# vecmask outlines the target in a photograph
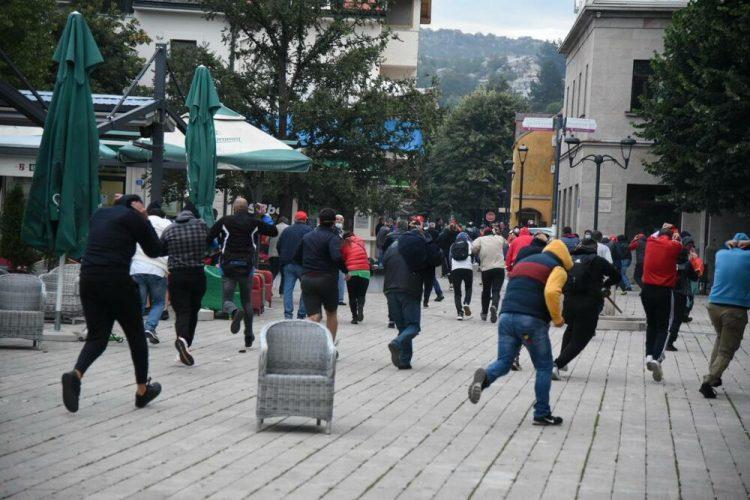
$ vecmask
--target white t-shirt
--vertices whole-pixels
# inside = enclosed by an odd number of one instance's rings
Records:
[[[608,246],[601,243],[597,242],[597,255],[603,258],[609,262],[611,265],[613,262],[611,252]]]
[[[451,259],[451,269],[466,269],[473,270],[472,262],[471,258],[472,248],[472,242],[467,240],[468,246],[468,257],[464,260],[458,261],[452,258]]]

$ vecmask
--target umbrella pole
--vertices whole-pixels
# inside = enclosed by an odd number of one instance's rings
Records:
[[[65,254],[62,254],[59,259],[58,270],[58,274],[56,292],[55,314],[55,318],[54,331],[61,331],[61,315],[62,305],[63,283],[63,267],[65,263]]]

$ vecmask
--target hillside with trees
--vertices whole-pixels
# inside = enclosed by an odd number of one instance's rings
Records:
[[[540,112],[557,112],[562,106],[564,71],[564,57],[557,52],[557,43],[525,37],[514,39],[500,36],[480,34],[469,34],[456,30],[435,30],[423,29],[420,33],[418,83],[419,87],[429,87],[435,79],[442,93],[441,105],[454,106],[460,98],[471,93],[483,85],[497,86],[499,82],[505,81],[511,90],[529,100],[530,110]]]

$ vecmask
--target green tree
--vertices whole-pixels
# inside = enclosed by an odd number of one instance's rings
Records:
[[[0,47],[33,85],[38,88],[46,88],[51,81],[51,60],[56,42],[55,35],[59,33],[60,15],[55,0],[8,0],[3,3],[0,18]],[[4,62],[0,61],[0,79],[7,81],[19,88],[26,88],[25,84],[18,79]]]
[[[641,114],[644,120],[638,135],[653,142],[652,151],[656,159],[645,164],[647,171],[661,178],[663,183],[670,186],[669,198],[680,209],[688,211],[707,210],[713,214],[723,210],[750,212],[750,169],[747,164],[750,153],[750,27],[750,3],[742,0],[695,0],[674,14],[672,23],[665,33],[663,54],[655,56],[652,61],[653,73],[648,97],[642,99]]]
[[[25,202],[25,198],[21,186],[17,184],[7,194],[0,219],[0,256],[11,261],[14,269],[21,269],[30,267],[38,258],[38,254],[22,240],[20,235],[24,212]]]
[[[421,205],[433,212],[445,215],[452,214],[468,216],[475,210],[492,206],[497,202],[499,188],[497,181],[503,182],[505,178],[502,161],[510,158],[514,135],[515,112],[524,110],[524,102],[517,96],[507,92],[499,92],[482,88],[464,97],[445,119],[437,134],[434,145],[430,153],[429,175],[421,194]]]
[[[238,2],[231,0],[204,0],[208,18],[222,14],[227,23],[225,42],[233,48],[231,59],[237,71],[244,100],[238,107],[252,123],[281,139],[301,139],[306,152],[315,162],[310,172],[303,176],[291,174],[267,175],[260,173],[244,174],[242,186],[231,186],[235,192],[249,192],[252,199],[279,197],[283,208],[290,209],[292,196],[311,204],[327,203],[352,210],[379,209],[384,198],[403,196],[400,191],[386,188],[398,178],[416,169],[408,142],[414,130],[431,111],[422,107],[436,106],[433,98],[417,91],[413,82],[394,82],[372,75],[372,69],[378,66],[386,46],[395,37],[382,23],[378,10],[389,2],[331,2],[327,0],[270,0],[254,2]],[[370,5],[370,15],[362,14],[358,3]]]
[[[141,69],[146,60],[137,56],[136,47],[151,40],[134,18],[128,18],[111,2],[107,2],[107,9],[103,0],[74,0],[62,6],[53,0],[8,0],[3,6],[0,18],[0,46],[36,89],[51,89],[55,78],[55,67],[52,58],[58,40],[61,35],[68,13],[77,10],[83,14],[105,60],[92,74],[91,83],[92,92],[121,94]],[[0,78],[8,81],[20,88],[26,88],[25,84],[15,77],[8,66],[0,61]]]
[[[564,60],[558,52],[559,43],[546,42],[540,47],[537,57],[540,66],[540,70],[536,80],[531,85],[531,90],[529,98],[531,111],[548,112],[552,109],[555,114],[562,108],[562,103],[564,91]]]

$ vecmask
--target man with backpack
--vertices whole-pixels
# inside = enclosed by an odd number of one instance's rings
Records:
[[[551,344],[548,331],[550,321],[559,328],[564,324],[560,304],[563,288],[567,280],[567,270],[572,269],[573,264],[569,251],[562,241],[553,239],[540,254],[533,255],[517,263],[509,277],[506,294],[501,306],[501,313],[498,330],[498,358],[486,368],[477,369],[468,390],[469,400],[475,404],[479,401],[482,391],[510,370],[514,358],[523,344],[529,353],[536,370],[534,417],[533,425],[561,425],[562,418],[552,415],[549,400],[553,364]]]
[[[563,290],[564,295],[563,316],[567,325],[563,336],[560,354],[555,361],[551,380],[560,380],[559,370],[566,371],[568,365],[586,346],[594,335],[603,303],[603,291],[608,292],[611,286],[617,285],[620,281],[620,274],[614,265],[598,255],[596,240],[588,239],[581,241],[572,254],[573,268],[569,271],[567,281]]]
[[[417,228],[405,233],[387,249],[383,259],[385,275],[383,288],[386,296],[389,316],[398,330],[398,334],[388,345],[393,365],[400,369],[411,369],[411,361],[413,354],[412,341],[421,331],[421,309],[420,304],[424,280],[434,273],[434,269],[441,264],[442,258],[440,250],[435,243],[426,239],[421,229]]]
[[[456,242],[450,247],[451,269],[450,279],[453,286],[455,306],[457,310],[457,319],[460,321],[467,317],[471,317],[471,311],[470,306],[472,294],[473,280],[473,266],[470,258],[472,249],[472,245],[470,238],[466,232],[461,232],[457,237]],[[461,286],[463,282],[465,290],[465,292],[462,306],[462,295]]]

